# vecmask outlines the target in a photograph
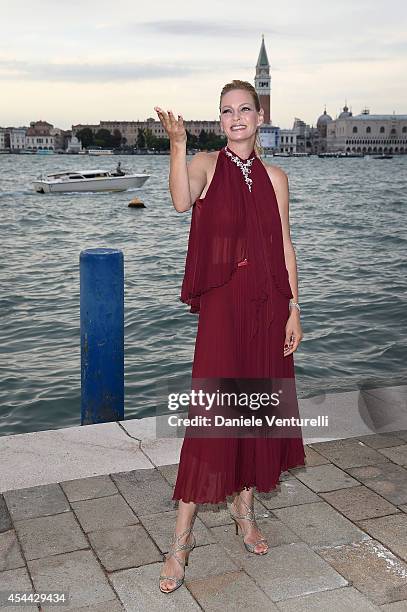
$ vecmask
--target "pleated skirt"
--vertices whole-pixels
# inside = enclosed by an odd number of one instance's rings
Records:
[[[228,377],[267,378],[276,377],[290,379],[295,387],[293,354],[284,357],[285,328],[289,313],[289,299],[274,286],[272,293],[274,316],[271,324],[267,325],[260,312],[258,333],[250,339],[251,321],[250,296],[248,292],[248,275],[252,273],[250,262],[243,260],[227,284],[211,289],[202,295],[194,353],[192,379]],[[298,437],[185,437],[181,449],[178,472],[172,499],[187,502],[215,504],[228,501],[243,489],[253,487],[259,492],[268,492],[276,488],[282,473],[288,469],[305,465],[305,452],[300,429]]]

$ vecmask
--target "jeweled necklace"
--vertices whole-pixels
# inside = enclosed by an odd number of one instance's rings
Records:
[[[244,163],[237,155],[233,155],[229,150],[226,145],[224,148],[225,153],[241,170],[245,181],[248,186],[250,193],[252,186],[252,179],[248,177],[251,172],[250,168],[252,164],[256,157],[256,155],[251,158],[247,159]]]

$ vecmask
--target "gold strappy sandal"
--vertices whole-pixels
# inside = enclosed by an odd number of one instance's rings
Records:
[[[175,558],[184,570],[184,574],[181,578],[174,576],[168,576],[161,574],[159,577],[159,588],[162,593],[171,593],[177,589],[183,584],[185,575],[185,566],[188,566],[189,555],[190,553],[196,545],[196,540],[192,530],[196,515],[196,511],[192,518],[190,527],[185,530],[180,534],[178,536],[174,533],[169,552],[164,556],[164,560],[166,560],[172,556]],[[175,582],[174,588],[168,591],[161,588],[161,582],[165,580],[171,580]],[[181,537],[191,534],[193,539],[192,543],[180,544]],[[177,556],[177,552],[182,550],[188,551],[185,558],[185,562]]]
[[[241,530],[243,534],[243,542],[245,547],[247,551],[255,554],[262,555],[266,554],[268,551],[268,544],[266,539],[264,537],[257,540],[253,543],[246,543],[244,540],[246,533],[241,526]],[[242,498],[240,501],[247,509],[247,513],[244,515],[240,515],[234,512],[232,507],[233,503],[230,507],[230,513],[235,523],[236,531],[236,535],[238,535],[239,524],[236,519],[244,519],[249,521],[258,528],[258,526],[255,518],[254,507],[250,507]],[[264,551],[258,552],[254,549],[257,545],[264,542],[266,545],[267,543],[267,547]]]

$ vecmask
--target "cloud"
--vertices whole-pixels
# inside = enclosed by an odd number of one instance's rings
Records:
[[[265,27],[264,23],[246,23],[225,21],[223,18],[218,21],[203,21],[202,19],[182,20],[169,20],[148,21],[140,22],[126,22],[125,24],[111,25],[107,23],[98,23],[95,29],[112,31],[116,30],[134,34],[135,31],[148,33],[167,34],[173,36],[214,37],[218,37],[225,40],[229,37],[259,37],[259,33],[266,33]],[[267,29],[267,35],[273,35],[278,33]]]
[[[25,80],[63,82],[80,82],[84,83],[99,82],[131,81],[166,78],[181,78],[199,74],[210,73],[214,70],[213,66],[179,63],[141,63],[132,62],[110,63],[66,63],[44,62],[32,62],[17,60],[0,60],[0,80]]]

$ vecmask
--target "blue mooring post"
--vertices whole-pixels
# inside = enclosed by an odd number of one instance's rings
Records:
[[[124,258],[121,250],[106,248],[93,248],[84,250],[80,254],[80,318],[81,340],[81,425],[124,420]]]

